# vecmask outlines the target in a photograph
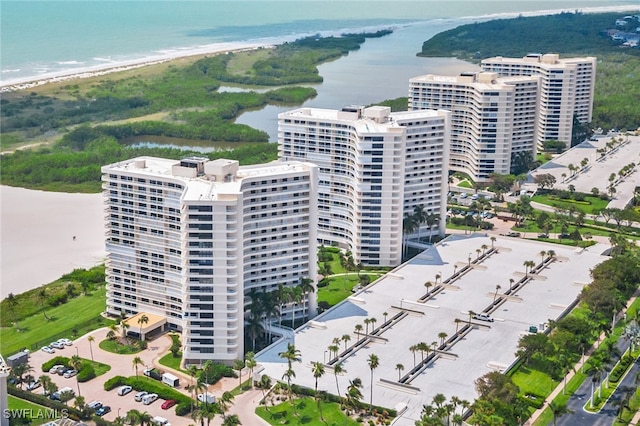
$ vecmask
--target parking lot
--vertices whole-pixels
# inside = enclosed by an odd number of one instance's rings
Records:
[[[549,173],[557,179],[554,188],[567,190],[570,184],[579,192],[590,193],[594,187],[604,194],[608,193],[609,177],[612,173],[617,174],[620,169],[633,162],[637,165],[640,164],[640,136],[624,136],[616,134],[594,137],[593,140],[586,141],[555,157],[529,174],[533,176]],[[640,166],[636,166],[635,172],[616,184],[616,193],[613,200],[609,203],[608,208],[624,208],[633,195],[634,188],[640,181]],[[596,151],[605,147],[612,137],[621,138],[626,138],[628,142],[608,153],[605,157],[601,157]],[[588,159],[587,167],[573,176],[568,167],[571,164],[579,168],[581,162],[584,158]]]
[[[406,410],[395,425],[412,425],[418,420],[424,403],[430,401],[438,393],[472,401],[476,398],[474,380],[490,371],[503,371],[515,361],[517,342],[532,326],[544,328],[550,319],[557,319],[570,307],[584,286],[590,282],[589,269],[606,259],[601,254],[608,246],[598,244],[584,250],[541,242],[498,236],[494,242],[485,234],[452,236],[431,248],[297,330],[292,341],[282,340],[256,355],[258,363],[266,368],[263,372],[275,379],[281,379],[288,364],[278,356],[291,342],[300,351],[302,362],[294,365],[296,376],[294,383],[313,388],[315,383],[311,367],[315,361],[327,364],[328,373],[317,382],[320,389],[336,393],[336,379],[330,368],[332,355],[328,349],[334,338],[350,335],[347,348],[362,339],[365,332],[364,319],[376,318],[375,328],[392,320],[363,344],[340,359],[341,366],[348,372],[337,377],[342,392],[346,391],[350,379],[362,378],[364,401],[369,402],[371,371],[366,363],[370,354],[378,355],[380,366],[374,371],[373,403],[390,408],[406,406]],[[421,359],[422,353],[413,353],[408,349],[421,341],[438,348],[438,356],[412,377],[399,384],[397,364],[402,364],[401,376],[406,376]],[[541,251],[555,250],[555,260],[544,265],[526,284],[509,296],[503,295],[512,284],[521,281],[525,275],[524,261],[542,262]],[[437,294],[425,300],[425,281],[446,283]],[[470,319],[470,312],[491,314],[493,322]],[[442,343],[450,340],[469,323],[468,331],[451,345]],[[487,310],[496,299],[504,296],[504,303],[492,310]],[[476,263],[494,244],[497,251]],[[356,335],[354,328],[356,324],[363,324],[363,331]],[[344,352],[345,344],[340,340],[340,352]],[[464,269],[465,273],[452,278],[454,274]]]
[[[190,424],[194,421],[190,418],[176,416],[174,407],[165,410],[160,407],[165,400],[159,399],[149,405],[145,405],[141,402],[135,402],[134,397],[137,392],[133,391],[121,397],[117,393],[118,388],[108,391],[104,391],[104,382],[110,378],[119,375],[127,377],[135,374],[133,359],[137,356],[141,358],[144,364],[138,367],[139,376],[143,374],[145,366],[153,367],[156,359],[167,351],[171,344],[171,339],[166,335],[149,342],[148,349],[132,355],[119,355],[104,351],[98,347],[98,343],[106,338],[108,329],[100,329],[91,333],[95,340],[92,344],[92,348],[94,360],[112,366],[110,371],[87,382],[79,384],[80,394],[84,397],[87,404],[93,401],[100,401],[102,405],[111,407],[111,411],[103,416],[106,420],[113,421],[119,415],[124,417],[129,410],[134,409],[149,413],[152,417],[159,416],[165,418],[174,426]],[[38,377],[44,374],[50,376],[59,388],[71,387],[78,396],[78,385],[75,377],[65,378],[61,375],[42,372],[41,365],[56,356],[70,357],[77,354],[82,358],[91,359],[91,353],[87,335],[73,342],[73,346],[66,346],[62,349],[56,349],[54,355],[39,351],[30,354],[29,363],[35,370],[31,374]],[[187,395],[186,386],[191,383],[181,376],[180,386],[177,390]],[[32,392],[36,393],[43,393],[41,386]],[[73,399],[68,404],[73,406]]]

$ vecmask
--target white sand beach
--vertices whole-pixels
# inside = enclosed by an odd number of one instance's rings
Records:
[[[74,269],[91,267],[102,262],[105,256],[104,237],[104,214],[101,194],[76,194],[45,192],[4,186],[0,186],[0,300],[10,293],[18,294],[55,280]]]

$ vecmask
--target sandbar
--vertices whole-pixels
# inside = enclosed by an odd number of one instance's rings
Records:
[[[88,268],[103,262],[105,258],[104,209],[102,194],[75,194],[38,191],[14,187],[0,186],[0,299],[5,298],[9,293],[18,294],[51,282],[76,268]]]

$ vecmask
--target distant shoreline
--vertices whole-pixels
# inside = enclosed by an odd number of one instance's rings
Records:
[[[268,48],[314,34],[298,34],[285,37],[269,38],[249,41],[218,43],[190,48],[178,49],[169,52],[126,61],[100,64],[74,70],[68,70],[12,79],[0,80],[0,93],[23,90],[41,86],[51,83],[62,82],[105,75],[173,61],[179,59],[205,55],[215,55],[264,48]],[[481,20],[507,19],[522,16],[540,16],[556,14],[568,11],[564,9],[550,9],[529,12],[505,13],[455,18],[450,19],[457,22],[461,25],[468,21]],[[626,5],[624,6],[611,6],[584,8],[578,9],[581,13],[602,13],[636,11],[640,10],[640,5]],[[351,32],[373,32],[383,29],[395,29],[400,25],[388,25],[360,28]],[[348,31],[338,31],[320,32],[314,33],[324,37],[339,35]],[[414,25],[423,23],[427,21],[421,21],[406,25]]]

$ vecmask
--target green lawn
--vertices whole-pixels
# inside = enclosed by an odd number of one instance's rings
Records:
[[[41,313],[35,314],[19,322],[20,332],[15,325],[11,327],[4,327],[0,329],[0,352],[5,356],[11,355],[23,348],[28,348],[36,350],[52,341],[62,337],[74,339],[92,330],[111,324],[113,322],[99,316],[104,310],[106,303],[106,291],[103,287],[86,296],[80,296],[72,299],[63,305],[47,309],[46,314],[51,320],[47,321]]]
[[[30,411],[35,417],[38,413],[42,413],[43,418],[33,418],[30,424],[33,425],[38,425],[43,424],[53,419],[44,418],[45,413],[53,412],[53,409],[38,405],[31,402],[8,395],[8,408],[11,410],[32,410]]]
[[[338,403],[328,403],[322,402],[321,404],[324,421],[321,420],[316,401],[311,398],[302,398],[293,400],[296,407],[297,416],[289,402],[284,402],[274,407],[269,407],[268,411],[263,405],[256,409],[256,413],[263,419],[272,425],[284,425],[331,426],[356,426],[360,424],[354,420],[346,417],[339,407]]]
[[[158,361],[160,364],[172,369],[180,371],[187,373],[186,371],[181,369],[180,366],[182,355],[180,352],[177,357],[173,357],[173,355],[169,352]]]
[[[513,381],[520,389],[523,394],[546,395],[550,393],[558,384],[547,374],[530,368],[524,365],[522,365],[512,376]]]
[[[117,339],[105,339],[99,343],[99,347],[104,350],[112,353],[121,354],[133,354],[138,353],[142,350],[137,341],[133,341],[133,343],[128,345],[121,344]]]
[[[587,214],[596,214],[607,207],[609,201],[598,198],[600,197],[586,196],[584,202],[578,202],[571,200],[564,200],[554,196],[544,194],[546,195],[535,195],[532,197],[532,201],[547,205],[564,209],[569,209],[572,205],[577,211],[581,211]]]
[[[473,184],[466,180],[461,180],[457,185],[458,187],[467,188],[473,188]]]
[[[111,366],[107,364],[102,363],[83,358],[82,361],[87,362],[92,365],[96,374],[96,377],[106,373],[107,372],[111,369]]]
[[[329,278],[329,285],[318,289],[318,302],[325,301],[331,306],[335,305],[348,297],[352,294],[351,289],[360,283],[356,272],[352,274],[336,276]],[[383,274],[367,274],[372,282]],[[365,275],[365,273],[361,271],[361,275]]]

